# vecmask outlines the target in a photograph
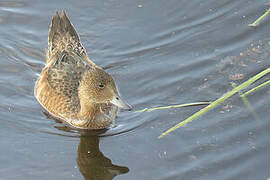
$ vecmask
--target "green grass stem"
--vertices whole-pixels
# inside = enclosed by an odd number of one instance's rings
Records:
[[[257,114],[252,106],[249,102],[247,97],[244,95],[243,95],[242,91],[239,91],[238,93],[243,103],[247,108],[250,113],[254,116],[254,118],[258,120],[259,119]],[[233,82],[232,85],[235,89],[236,85],[235,82],[234,84]]]
[[[173,105],[160,107],[150,108],[146,108],[142,110],[138,110],[134,112],[151,112],[151,111],[164,109],[177,108],[191,106],[203,105],[207,105],[211,103],[212,102],[197,102],[193,103],[189,103],[177,105]]]
[[[270,9],[267,10],[267,11],[254,22],[253,23],[248,25],[248,26],[253,27],[254,27],[258,26],[259,22],[270,13]]]
[[[246,92],[241,95],[240,96],[240,97],[245,96],[246,96],[251,93],[252,93],[261,88],[269,84],[270,84],[270,80],[268,81],[267,81],[258,86],[257,86]]]
[[[188,123],[197,118],[203,114],[207,112],[215,107],[233,95],[241,90],[245,88],[257,80],[269,73],[270,73],[270,68],[268,68],[263,71],[252,77],[243,83],[236,87],[232,90],[221,97],[213,102],[209,105],[197,112],[183,121],[177,124],[168,130],[161,134],[158,138],[161,138],[182,126]]]

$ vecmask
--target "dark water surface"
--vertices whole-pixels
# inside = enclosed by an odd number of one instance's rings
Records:
[[[133,0],[119,1],[115,0],[103,1],[57,1],[26,0],[22,1],[0,1],[0,180],[7,180],[87,179],[91,180],[116,179],[123,180],[132,179],[174,179],[266,179],[270,177],[270,89],[266,87],[247,97],[254,111],[250,112],[237,95],[203,116],[162,139],[156,139],[160,134],[197,111],[203,107],[192,107],[141,113],[129,112],[119,112],[116,127],[102,133],[101,137],[93,136],[88,132],[81,132],[66,127],[62,124],[47,117],[33,95],[34,83],[45,63],[44,54],[47,45],[48,27],[52,16],[56,10],[66,9],[68,15],[75,26],[91,59],[111,73],[118,83],[122,96],[137,110],[145,108],[171,104],[177,104],[215,99],[232,89],[232,79],[238,84],[268,67],[270,56],[270,20],[266,19],[260,27],[253,29],[247,26],[263,13],[269,7],[263,6],[266,1],[260,0],[211,0],[181,1],[177,0],[165,1],[160,0],[152,1]],[[270,78],[266,76],[260,83]],[[239,80],[234,77],[244,78]]]

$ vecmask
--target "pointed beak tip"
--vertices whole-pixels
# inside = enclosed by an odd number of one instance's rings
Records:
[[[127,105],[129,106],[125,109],[128,111],[130,111],[134,108],[130,105]]]
[[[131,111],[133,107],[130,105],[126,103],[124,104],[122,105],[124,106],[118,106],[119,108],[124,110]]]
[[[127,110],[130,111],[132,110],[132,106],[127,103],[120,98],[121,97],[115,97],[117,98],[113,98],[111,101],[111,103],[117,106],[121,109]]]

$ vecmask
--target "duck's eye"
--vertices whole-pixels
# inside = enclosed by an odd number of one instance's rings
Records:
[[[105,87],[104,84],[100,83],[98,85],[99,88],[103,89]]]

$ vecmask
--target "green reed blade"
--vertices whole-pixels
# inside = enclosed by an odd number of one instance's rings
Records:
[[[254,82],[270,72],[270,68],[268,68],[263,71],[252,77],[248,80],[243,83],[221,97],[206,107],[197,112],[188,118],[174,126],[160,135],[158,138],[161,138],[175,130],[184,125],[190,122],[208,111],[212,109],[230,97],[244,88],[245,88]]]
[[[248,25],[248,26],[253,27],[259,26],[258,25],[258,23],[265,17],[270,13],[270,9],[267,10],[267,11],[254,22],[253,23]]]
[[[267,81],[258,86],[257,86],[254,88],[253,88],[250,90],[241,95],[241,98],[243,96],[247,96],[248,94],[252,93],[261,88],[269,84],[270,84],[270,80],[268,81]]]
[[[239,91],[238,93],[243,103],[247,108],[249,112],[253,115],[256,120],[259,120],[258,116],[251,104],[249,103],[248,98],[244,95],[243,95],[242,91]],[[233,88],[235,88],[237,85],[234,83],[232,83]]]
[[[203,105],[207,105],[211,103],[212,102],[197,102],[193,103],[189,103],[177,105],[173,105],[160,107],[150,108],[146,108],[142,110],[138,110],[134,112],[151,112],[151,111],[164,109],[177,108],[191,106]]]

